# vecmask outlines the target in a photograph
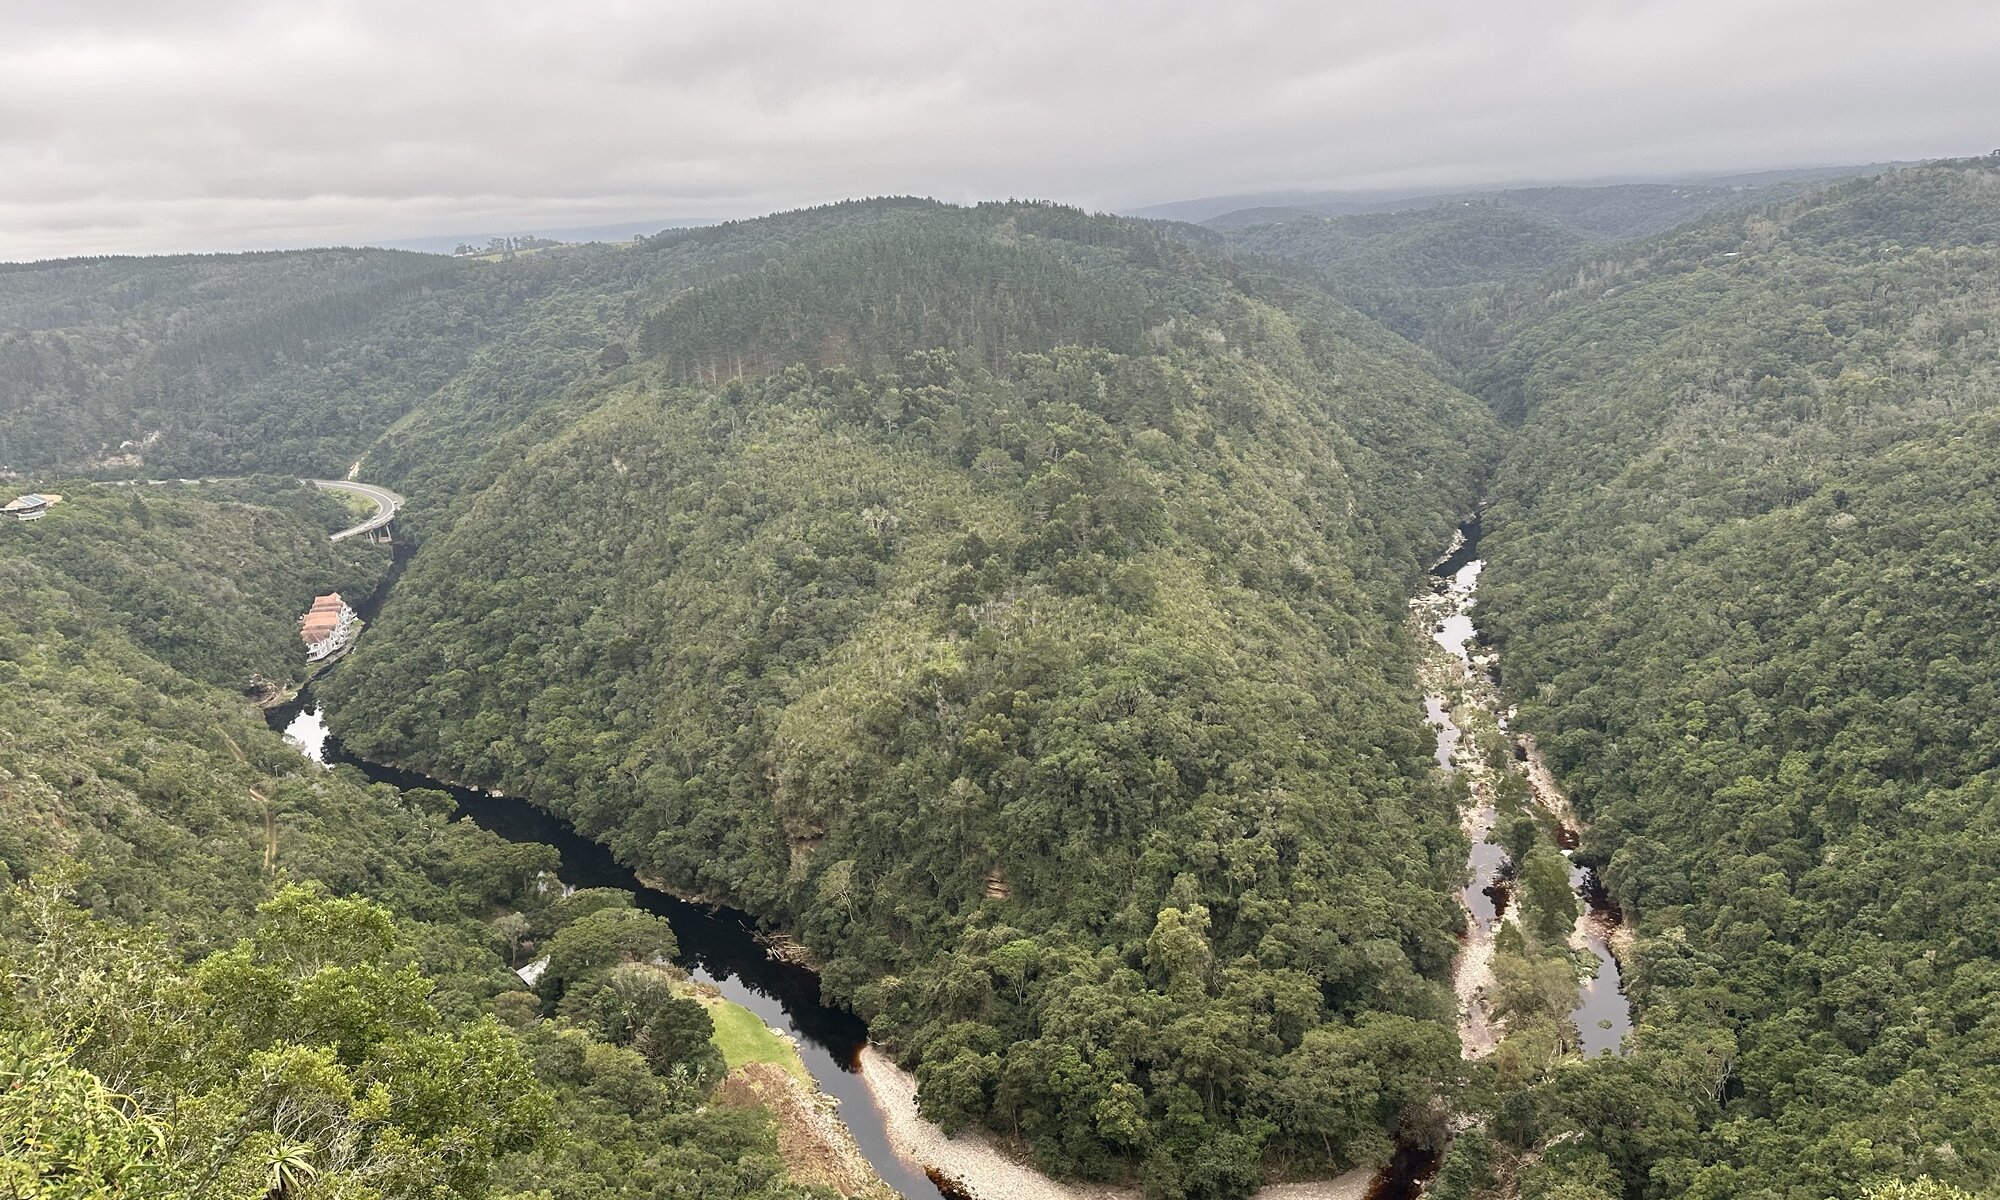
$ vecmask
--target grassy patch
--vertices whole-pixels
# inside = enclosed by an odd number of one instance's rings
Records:
[[[701,997],[714,1025],[713,1042],[723,1051],[728,1069],[732,1071],[748,1062],[766,1062],[781,1066],[802,1080],[810,1079],[793,1045],[768,1027],[760,1018],[746,1008],[716,997]]]
[[[363,494],[344,490],[331,490],[329,494],[339,501],[355,518],[357,523],[374,517],[380,509],[374,500]]]

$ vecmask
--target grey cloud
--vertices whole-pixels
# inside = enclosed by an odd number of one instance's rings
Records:
[[[1984,151],[2000,140],[2000,8],[1976,0],[1655,2],[1436,0],[1363,6],[1289,0],[1225,5],[1184,3],[840,4],[325,0],[315,3],[85,1],[0,8],[0,258],[308,244],[469,229],[577,225],[647,216],[748,214],[853,195],[916,192],[954,199],[1041,195],[1097,207],[1124,207],[1201,194],[1323,187],[1415,186],[1874,160]]]

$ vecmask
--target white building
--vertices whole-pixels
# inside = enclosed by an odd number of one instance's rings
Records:
[[[306,646],[309,663],[323,661],[346,648],[351,642],[356,630],[357,618],[353,609],[344,602],[338,593],[330,593],[316,598],[312,606],[301,619],[301,636]]]

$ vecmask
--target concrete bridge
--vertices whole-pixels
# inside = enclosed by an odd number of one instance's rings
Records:
[[[345,480],[330,480],[314,479],[307,482],[322,490],[349,492],[372,500],[377,506],[377,512],[367,520],[331,535],[330,540],[336,542],[356,536],[365,536],[370,542],[387,543],[393,540],[390,524],[404,501],[403,497],[382,487]]]

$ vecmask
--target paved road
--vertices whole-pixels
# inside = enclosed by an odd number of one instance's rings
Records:
[[[403,497],[382,487],[345,480],[329,480],[314,479],[305,481],[323,490],[345,491],[364,496],[376,503],[378,511],[374,516],[359,524],[330,535],[330,541],[338,541],[378,529],[390,522],[405,501]],[[117,480],[96,482],[94,486],[152,486],[226,482],[228,477],[206,477],[201,479]]]
[[[384,488],[359,482],[315,479],[309,481],[316,487],[325,490],[344,491],[364,496],[374,501],[378,507],[377,513],[367,520],[331,535],[330,540],[338,541],[379,529],[390,522],[404,501],[403,497]]]

